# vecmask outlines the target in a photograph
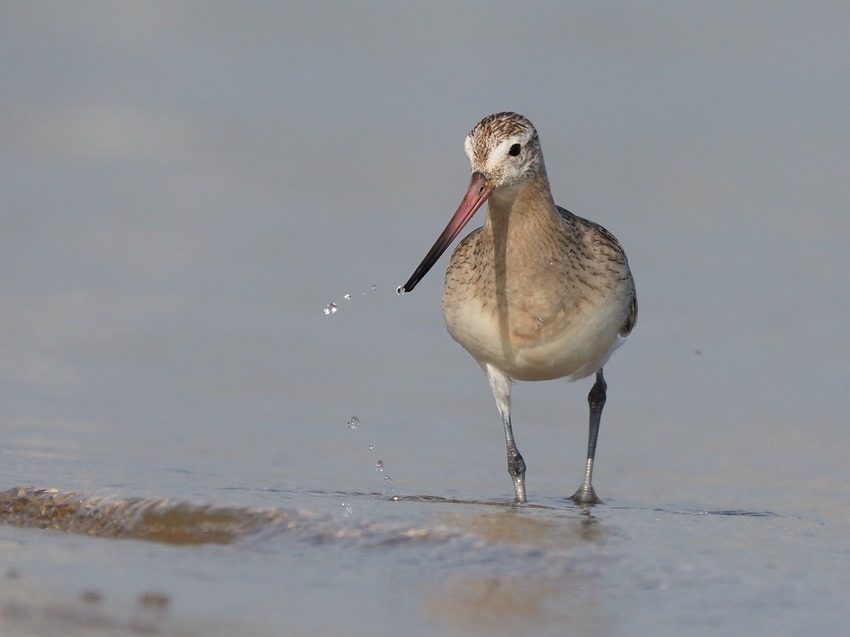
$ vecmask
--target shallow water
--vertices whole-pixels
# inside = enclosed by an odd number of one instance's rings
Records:
[[[132,7],[11,5],[0,9],[0,60],[4,60],[0,221],[0,635],[508,635],[844,634],[850,588],[850,483],[845,323],[850,307],[848,112],[846,8],[836,6],[704,7],[647,5],[642,9],[532,5],[521,15],[510,5],[317,7],[167,4]],[[557,202],[613,230],[628,251],[642,306],[635,333],[605,368],[609,387],[593,481],[604,504],[586,509],[567,501],[583,474],[589,381],[518,384],[514,396],[514,434],[528,464],[528,506],[513,506],[499,418],[481,369],[447,336],[439,313],[442,262],[411,294],[396,294],[454,210],[468,178],[462,138],[480,117],[509,107],[530,116],[540,133]]]
[[[763,511],[713,511],[642,507],[619,502],[584,510],[558,500],[521,507],[503,503],[345,493],[277,493],[280,508],[221,508],[174,502],[87,498],[81,495],[21,489],[0,494],[3,520],[24,528],[2,527],[2,544],[8,566],[4,588],[13,592],[49,576],[49,593],[4,603],[3,618],[16,631],[47,629],[82,635],[95,627],[109,634],[143,629],[168,634],[300,634],[333,632],[343,628],[355,634],[403,632],[407,634],[632,634],[653,631],[709,634],[728,625],[730,613],[750,632],[788,634],[807,629],[839,635],[844,622],[847,553],[842,522]]]

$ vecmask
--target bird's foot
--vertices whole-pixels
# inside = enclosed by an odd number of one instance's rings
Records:
[[[591,484],[582,484],[582,486],[576,491],[574,495],[569,498],[578,504],[584,505],[601,504],[602,502],[596,494]]]

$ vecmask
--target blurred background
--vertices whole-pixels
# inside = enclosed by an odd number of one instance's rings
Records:
[[[462,139],[478,120],[494,111],[515,110],[529,117],[539,129],[557,203],[610,228],[628,250],[642,307],[636,332],[608,365],[610,392],[600,445],[602,462],[672,471],[686,449],[685,467],[714,476],[728,452],[775,469],[775,452],[813,468],[822,449],[847,441],[848,340],[842,337],[850,302],[847,276],[850,187],[850,45],[844,33],[850,11],[843,3],[452,3],[81,3],[9,3],[1,9],[0,208],[0,421],[8,439],[61,452],[76,445],[133,449],[142,464],[181,466],[198,458],[222,471],[247,454],[271,482],[313,488],[345,487],[345,448],[329,456],[329,446],[352,414],[372,425],[410,473],[410,489],[427,492],[446,488],[437,477],[450,471],[456,484],[468,459],[493,463],[483,483],[503,478],[500,423],[478,365],[445,334],[440,312],[443,260],[413,295],[394,295],[454,211],[469,177]],[[517,435],[533,473],[550,469],[554,480],[569,466],[578,479],[584,444],[587,387],[555,383],[519,386],[515,399]],[[28,465],[42,482],[59,480],[42,465]],[[106,478],[90,467],[90,488]],[[333,301],[339,310],[328,317],[321,310]],[[600,485],[615,481],[600,468]],[[439,442],[439,454],[421,451]]]
[[[145,590],[166,591],[180,617],[204,618],[221,632],[189,620],[196,634],[297,634],[378,634],[389,629],[407,634],[529,633],[563,635],[564,615],[591,634],[714,634],[725,625],[765,634],[835,633],[846,624],[848,457],[850,205],[850,4],[839,2],[431,2],[91,2],[3,2],[0,11],[0,487],[50,487],[102,498],[139,498],[265,509],[301,525],[303,536],[274,535],[231,548],[186,549],[1,527],[0,552],[6,564],[0,623],[21,583],[75,597],[82,585],[132,604]],[[446,334],[439,308],[447,254],[411,295],[395,295],[441,231],[469,183],[463,138],[481,118],[506,109],[527,115],[539,131],[556,202],[609,228],[626,248],[637,284],[641,312],[634,334],[605,367],[609,387],[593,483],[606,505],[584,516],[562,501],[580,484],[587,436],[587,381],[519,384],[514,393],[514,430],[528,468],[528,499],[544,508],[481,507],[512,498],[500,421],[479,366]],[[55,634],[91,634],[90,626],[55,620]],[[472,500],[465,505],[427,506],[440,497]],[[409,497],[407,504],[385,502],[372,493]],[[265,624],[229,629],[219,619]],[[76,617],[31,611],[27,618]]]
[[[609,399],[602,427],[597,490],[616,495],[641,487],[654,496],[677,500],[677,474],[691,473],[721,502],[740,499],[739,479],[778,485],[844,470],[847,446],[848,252],[850,185],[850,45],[845,33],[850,11],[844,3],[433,3],[412,5],[391,3],[9,3],[0,8],[0,188],[0,417],[8,452],[3,463],[5,482],[212,498],[223,483],[324,490],[370,489],[374,479],[354,450],[346,423],[355,414],[380,447],[396,487],[411,493],[509,496],[500,423],[483,374],[444,330],[439,306],[446,255],[414,293],[399,299],[393,290],[409,276],[455,209],[469,177],[462,139],[476,122],[493,111],[514,110],[528,116],[539,130],[557,203],[614,231],[629,255],[641,299],[638,329],[608,365]],[[580,479],[586,432],[586,382],[523,384],[515,391],[515,427],[529,470],[529,493],[568,495]]]

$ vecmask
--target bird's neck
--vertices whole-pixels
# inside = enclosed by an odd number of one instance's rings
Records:
[[[489,206],[485,229],[494,239],[507,237],[507,235],[532,235],[539,232],[548,233],[559,221],[559,214],[551,193],[546,173],[542,171],[538,175],[518,186],[496,190],[489,199]]]

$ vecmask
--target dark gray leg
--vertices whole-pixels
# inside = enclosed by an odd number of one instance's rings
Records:
[[[510,421],[508,419],[504,424],[506,437],[507,457],[508,471],[514,483],[515,495],[515,501],[520,504],[526,502],[525,480],[526,466],[524,460],[516,446],[512,434]]]
[[[586,469],[584,479],[580,487],[572,497],[576,503],[585,504],[592,504],[601,503],[592,486],[592,474],[602,410],[606,401],[606,390],[607,386],[604,380],[602,368],[596,373],[596,380],[588,395],[588,400],[590,413],[589,422],[589,433]]]
[[[515,443],[513,435],[510,414],[510,397],[511,379],[501,371],[487,364],[483,366],[492,390],[503,424],[506,442],[508,471],[514,483],[516,503],[526,503],[525,479],[526,465]]]

